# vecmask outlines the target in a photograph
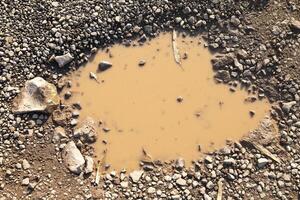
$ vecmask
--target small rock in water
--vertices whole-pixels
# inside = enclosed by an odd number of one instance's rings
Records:
[[[141,68],[143,66],[146,64],[146,61],[144,60],[140,60],[138,64]]]
[[[58,63],[59,67],[63,67],[67,64],[71,62],[74,58],[70,53],[65,54],[60,56],[56,56],[55,55],[54,60]]]
[[[183,101],[183,97],[179,96],[180,97],[176,97],[178,98],[176,99],[178,103],[181,103]]]
[[[255,113],[255,111],[251,111],[253,110],[249,111],[249,113],[250,117],[254,117]]]
[[[102,72],[112,67],[112,63],[111,63],[107,61],[101,61],[98,66],[98,71],[101,72]]]
[[[64,163],[68,169],[72,172],[76,174],[80,174],[81,173],[84,166],[85,162],[84,158],[79,150],[73,141],[70,141],[70,142],[66,144],[62,153],[62,156]]]
[[[36,111],[52,113],[59,104],[60,100],[55,86],[53,84],[49,83],[42,78],[41,77],[37,77],[35,78],[30,80],[26,82],[24,87],[22,90],[20,95],[15,99],[13,107],[13,112],[19,114],[19,113],[36,112]]]

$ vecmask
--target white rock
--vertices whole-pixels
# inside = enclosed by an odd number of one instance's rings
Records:
[[[23,159],[22,164],[23,169],[26,170],[30,168],[30,166],[29,162],[25,159]]]
[[[89,156],[85,156],[86,165],[85,169],[85,173],[88,174],[93,172],[93,168],[94,164],[93,158]]]
[[[265,158],[259,158],[257,162],[258,167],[261,168],[265,166],[265,165],[269,163],[269,160]]]
[[[59,126],[57,127],[55,127],[53,136],[52,141],[55,143],[59,142],[62,138],[66,138],[67,137],[65,131],[65,129],[63,127]]]
[[[185,186],[187,184],[185,179],[180,178],[176,180],[176,184],[177,184],[181,186]]]
[[[74,58],[73,57],[70,53],[65,54],[60,56],[56,56],[55,55],[54,60],[58,63],[59,67],[63,67],[67,64],[71,62]]]
[[[81,127],[75,130],[73,134],[75,138],[76,137],[80,137],[81,141],[85,143],[92,143],[96,141],[97,137],[96,124],[92,117],[87,117],[82,123]]]
[[[126,181],[122,181],[120,184],[122,188],[127,188],[128,186],[128,182]]]
[[[130,175],[129,175],[133,182],[136,183],[139,181],[144,172],[145,171],[140,170],[137,170],[132,172],[131,171]]]
[[[149,187],[147,190],[148,195],[149,194],[152,194],[156,192],[156,189],[153,187]]]
[[[57,91],[55,85],[49,83],[42,78],[41,77],[37,77],[26,82],[24,87],[21,91],[21,94],[15,99],[13,103],[13,107],[12,111],[15,113],[23,113],[39,111],[46,112],[50,113],[54,111],[57,106],[59,105],[60,99],[57,93]]]
[[[24,178],[21,183],[21,185],[25,186],[29,185],[29,178]]]
[[[70,142],[66,144],[62,153],[62,156],[64,163],[69,170],[74,173],[79,174],[81,173],[84,166],[85,162],[84,158],[79,150],[73,141],[70,141]]]

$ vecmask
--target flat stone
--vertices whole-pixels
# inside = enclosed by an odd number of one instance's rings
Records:
[[[59,104],[60,100],[55,86],[53,84],[49,83],[42,78],[41,77],[37,77],[26,82],[24,87],[21,91],[21,94],[14,100],[13,105],[12,111],[17,114],[23,113],[34,112],[43,112],[52,113]]]
[[[176,184],[177,184],[181,186],[185,186],[187,184],[185,179],[180,178],[176,180]]]
[[[140,170],[136,170],[132,172],[129,174],[129,175],[133,182],[136,183],[139,181],[144,172],[145,171]]]
[[[29,178],[24,178],[21,183],[22,186],[26,186],[29,185],[30,181]]]
[[[95,121],[91,117],[87,117],[82,123],[81,127],[80,127],[74,131],[74,136],[80,138],[82,142],[87,143],[92,143],[96,141],[97,136],[96,125]]]
[[[55,55],[54,60],[58,63],[59,67],[63,67],[72,61],[74,58],[70,53],[68,53],[63,55],[57,56],[56,57]]]
[[[120,184],[122,188],[127,188],[129,183],[126,181],[122,181]]]
[[[226,158],[223,162],[224,165],[234,165],[236,163],[235,159],[231,158],[227,159]]]
[[[22,164],[23,169],[26,170],[30,168],[30,166],[29,162],[25,159],[23,159]]]
[[[55,127],[53,136],[52,140],[54,143],[58,142],[63,138],[67,138],[65,131],[65,129],[63,127],[59,126],[57,127]]]
[[[152,194],[156,192],[156,189],[153,187],[149,187],[147,190],[148,195],[149,194]]]
[[[76,174],[80,174],[81,173],[85,163],[85,160],[81,153],[73,141],[70,141],[70,142],[66,144],[62,153],[62,156],[64,163],[68,169],[72,172]]]

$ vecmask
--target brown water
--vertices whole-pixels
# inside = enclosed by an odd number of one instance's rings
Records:
[[[200,38],[186,38],[178,37],[178,47],[182,58],[182,67],[175,63],[172,48],[171,34],[164,34],[142,46],[128,47],[116,45],[106,51],[99,51],[94,59],[73,75],[73,86],[74,96],[68,101],[75,102],[80,102],[82,106],[81,119],[90,116],[103,123],[99,127],[99,136],[95,146],[97,156],[101,159],[104,150],[107,150],[106,163],[111,164],[111,168],[119,170],[123,168],[131,170],[138,167],[139,161],[143,156],[142,148],[154,159],[169,160],[181,157],[188,163],[200,157],[199,146],[202,152],[218,148],[225,144],[227,139],[236,140],[257,127],[259,122],[268,112],[270,106],[267,101],[257,101],[253,103],[245,103],[245,98],[249,96],[243,89],[235,92],[230,92],[228,86],[215,83],[210,62],[212,56],[206,48],[204,48]],[[111,62],[114,66],[103,72],[97,73],[98,64],[104,60]],[[98,81],[90,79],[90,72],[96,73]],[[142,59],[147,63],[142,67],[138,65]],[[249,111],[255,111],[255,115],[250,117]],[[183,58],[186,51],[187,59]],[[103,131],[102,128],[110,130]]]

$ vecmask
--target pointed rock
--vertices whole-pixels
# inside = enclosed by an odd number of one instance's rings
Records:
[[[21,113],[36,112],[45,112],[52,113],[59,104],[60,101],[55,85],[49,83],[42,78],[41,77],[37,77],[35,78],[30,80],[26,82],[24,87],[21,91],[20,95],[15,99],[13,103],[13,107],[12,111],[17,114]]]
[[[138,182],[143,174],[143,171],[141,170],[138,170],[131,172],[130,175],[129,175],[133,182],[136,183]]]
[[[65,54],[60,56],[56,56],[55,55],[54,60],[58,63],[59,67],[63,67],[67,64],[71,62],[74,58],[70,53]]]

